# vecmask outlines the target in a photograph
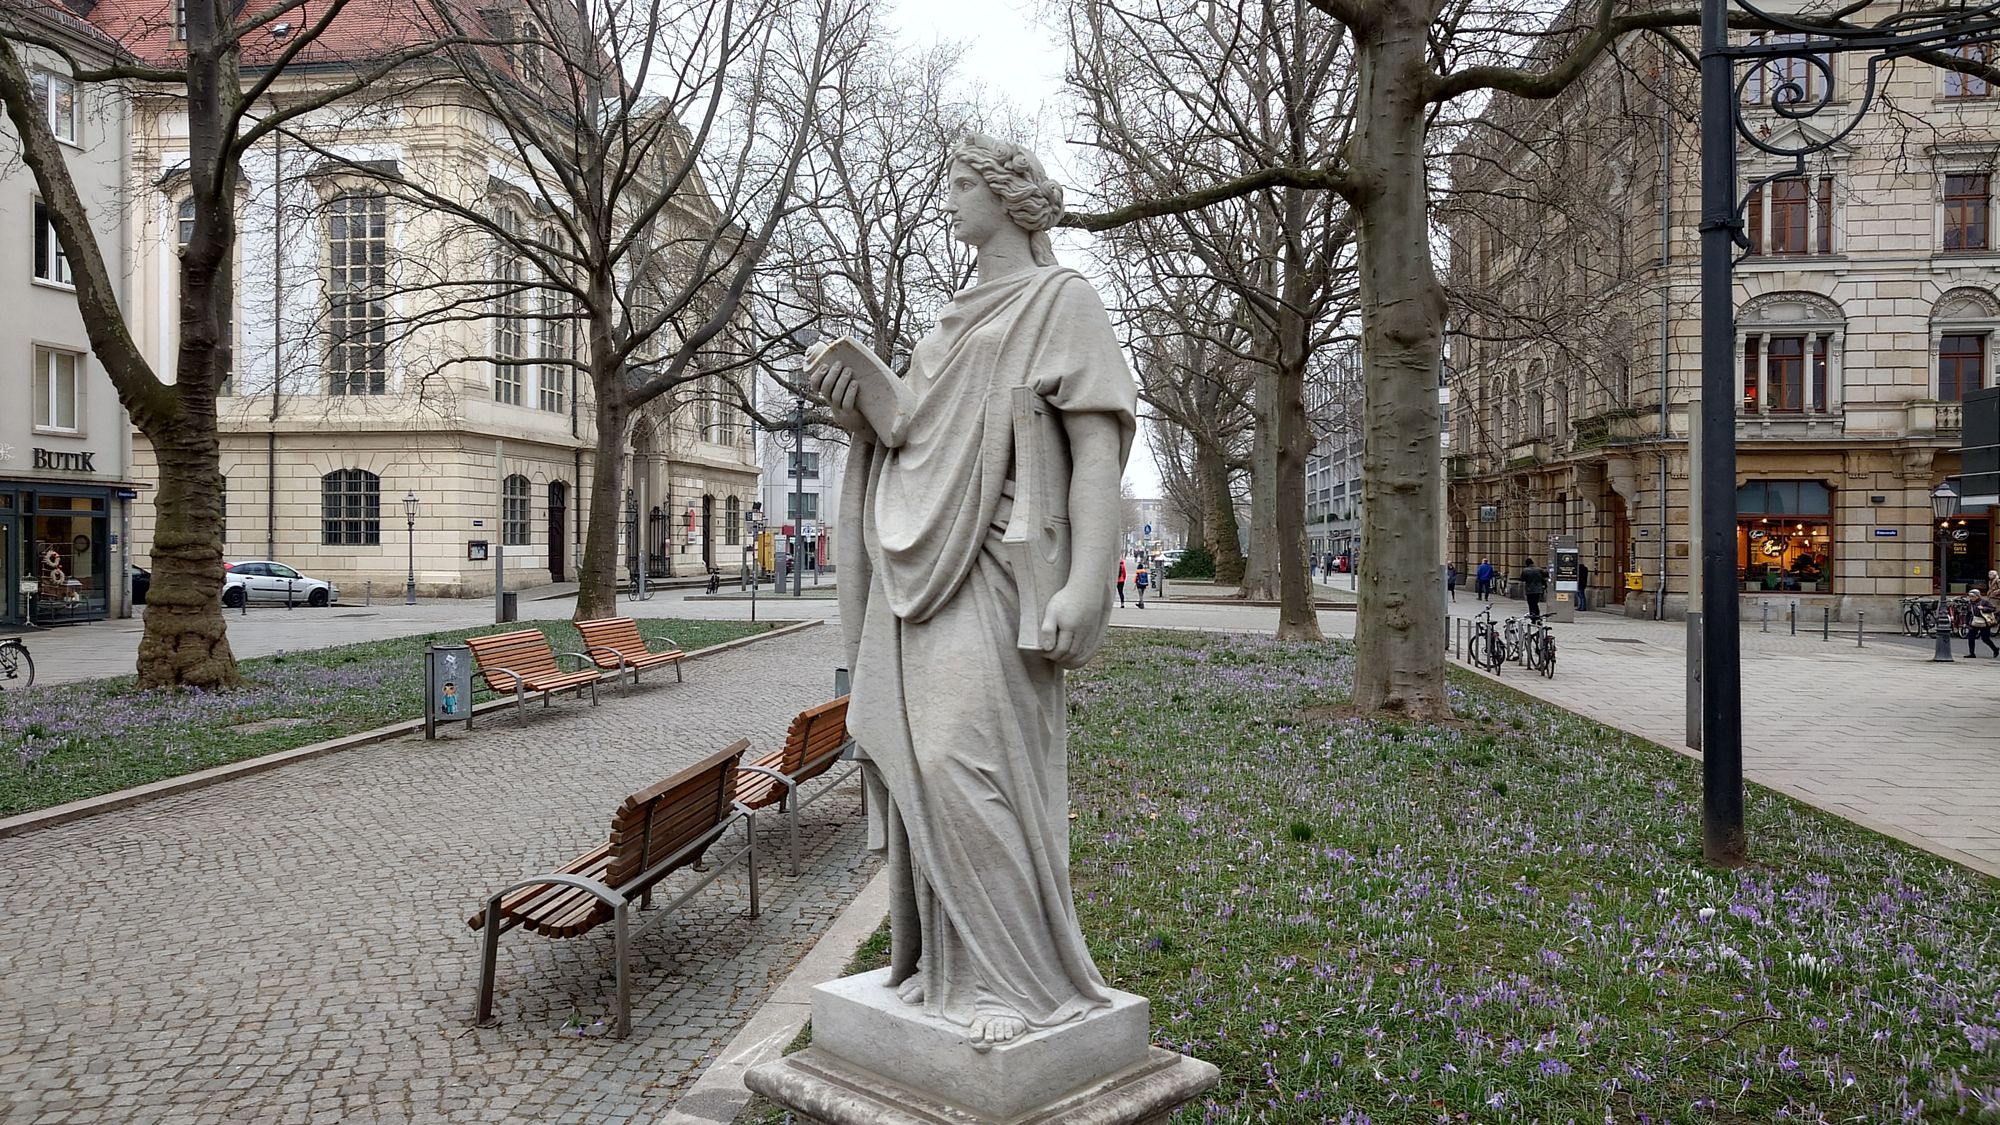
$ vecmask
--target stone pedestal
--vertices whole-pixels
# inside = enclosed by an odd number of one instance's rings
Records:
[[[887,969],[819,985],[812,996],[813,1045],[802,1052],[754,1068],[745,1076],[748,1087],[812,1121],[832,1125],[1021,1125],[1062,1122],[1072,1125],[1120,1125],[1161,1122],[1177,1107],[1216,1085],[1220,1073],[1210,1064],[1149,1045],[1149,1004],[1144,998],[1113,990],[1113,1005],[1062,1026],[1034,1032],[984,1052],[975,1051],[961,1029],[901,1001],[886,987]]]

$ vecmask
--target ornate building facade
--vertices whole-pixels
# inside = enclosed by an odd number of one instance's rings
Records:
[[[1934,592],[1941,545],[1950,589],[1960,591],[1994,566],[1991,513],[1970,508],[1940,536],[1929,515],[1928,492],[1958,472],[1959,401],[1967,390],[1994,385],[2000,349],[2000,247],[1991,224],[1994,161],[2000,154],[2000,98],[1982,82],[1902,59],[1883,70],[1884,97],[1856,129],[1799,168],[1742,145],[1740,177],[1748,251],[1737,266],[1736,555],[1741,596],[1847,620],[1898,621],[1900,598]],[[1545,560],[1553,536],[1575,535],[1589,570],[1592,604],[1647,616],[1685,613],[1690,563],[1688,421],[1700,395],[1697,236],[1699,172],[1692,71],[1653,45],[1634,41],[1606,60],[1565,100],[1496,110],[1455,159],[1456,197],[1445,218],[1452,245],[1454,417],[1448,463],[1451,556],[1463,569],[1487,556],[1509,574],[1527,557]],[[1763,136],[1781,142],[1839,126],[1787,120],[1764,106],[1771,82],[1820,83],[1818,70],[1796,60],[1748,78],[1744,113]],[[1837,107],[1866,81],[1859,58],[1830,59]]]

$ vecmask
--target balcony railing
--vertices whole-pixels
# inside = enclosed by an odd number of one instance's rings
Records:
[[[1936,425],[1937,432],[1958,432],[1962,430],[1962,403],[1941,403],[1937,406]]]

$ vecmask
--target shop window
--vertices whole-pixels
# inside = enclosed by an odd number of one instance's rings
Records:
[[[376,545],[380,543],[380,482],[376,474],[360,469],[342,469],[323,475],[323,545]]]
[[[530,544],[531,494],[531,483],[526,477],[516,474],[504,478],[502,493],[502,543],[509,546],[521,546]]]
[[[79,354],[37,346],[34,350],[34,392],[35,426],[37,430],[64,433],[80,432],[79,418],[80,374],[84,360]]]
[[[1752,481],[1740,487],[1737,494],[1737,529],[1739,576],[1744,592],[1775,592],[1826,593],[1833,589],[1831,495],[1825,485],[1816,481]]]
[[[75,620],[103,617],[108,611],[107,501],[101,496],[41,494],[34,497],[33,543],[28,573],[34,576],[33,612],[39,620]]]

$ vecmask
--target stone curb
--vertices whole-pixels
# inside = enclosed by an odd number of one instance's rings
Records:
[[[1744,769],[1744,780],[1788,797],[1798,802],[1994,879],[2000,879],[2000,867],[1969,854],[1938,843],[1910,830],[1879,821],[1869,815],[1846,806],[1823,802],[1815,795],[1782,782],[1763,779],[1755,770]],[[1448,655],[1447,666],[1463,669],[1545,705],[1557,707],[1698,762],[1702,760],[1701,753],[1685,746],[1664,744],[1644,734],[1608,721],[1574,711],[1515,686],[1499,676]]]
[[[781,984],[729,1042],[671,1110],[655,1120],[654,1125],[731,1125],[753,1096],[744,1083],[744,1073],[759,1064],[779,1058],[809,1020],[811,988],[842,976],[857,949],[873,934],[888,913],[888,872],[884,869],[865,886]]]
[[[201,789],[218,783],[332,753],[383,742],[423,730],[422,718],[404,721],[318,743],[269,754],[139,786],[0,819],[0,839],[61,825],[83,818],[126,808],[157,798]],[[744,646],[793,634],[824,623],[811,619],[694,651],[686,658],[691,661]],[[512,699],[495,699],[474,706],[474,717],[513,706]]]

